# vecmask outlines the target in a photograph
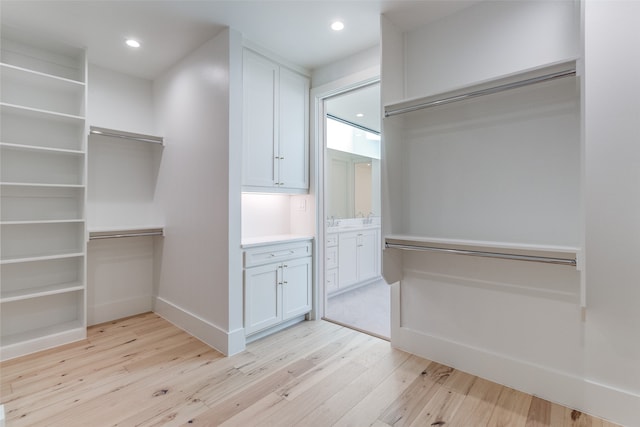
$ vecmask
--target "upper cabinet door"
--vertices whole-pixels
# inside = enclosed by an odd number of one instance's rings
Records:
[[[267,58],[249,50],[244,50],[243,92],[243,191],[267,192],[304,193],[308,191],[309,151],[308,145],[309,111],[309,79],[305,76],[285,68]]]
[[[281,67],[280,72],[280,106],[279,129],[279,148],[280,166],[279,181],[282,188],[299,189],[308,189],[308,143],[309,81],[306,77]]]
[[[276,125],[278,118],[277,98],[278,88],[278,65],[246,49],[244,53],[243,90],[243,186],[271,187],[275,186],[277,181],[277,132]]]

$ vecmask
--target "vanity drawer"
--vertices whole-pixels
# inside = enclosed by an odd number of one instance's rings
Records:
[[[312,256],[312,244],[310,240],[305,241],[277,244],[273,244],[246,249],[244,253],[244,266],[249,267],[287,260],[296,258]]]
[[[336,233],[332,234],[327,234],[326,241],[326,246],[329,247],[337,246],[338,244],[338,234]]]
[[[326,253],[325,268],[330,269],[338,267],[338,247],[336,246],[334,247],[326,248],[325,253]]]

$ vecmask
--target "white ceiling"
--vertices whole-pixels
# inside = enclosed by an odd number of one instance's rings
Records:
[[[349,0],[345,1],[319,0],[258,1],[240,0],[120,0],[0,0],[1,25],[18,27],[76,45],[87,47],[89,62],[134,76],[153,79],[181,58],[228,26],[237,30],[247,39],[302,67],[312,70],[379,44],[379,14],[384,13],[400,28],[407,30],[440,18],[472,4],[480,0]],[[127,37],[135,37],[141,41],[142,47],[136,51],[126,47],[123,40]],[[344,20],[346,28],[338,33],[329,30],[330,23],[336,19]]]

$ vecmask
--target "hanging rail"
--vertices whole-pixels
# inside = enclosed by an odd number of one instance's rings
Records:
[[[89,236],[89,240],[109,239],[114,238],[136,237],[157,236],[164,236],[164,233],[162,229],[154,229],[147,231],[141,231],[125,232],[121,231],[115,232],[91,232]]]
[[[424,246],[390,243],[386,242],[385,245],[386,248],[393,248],[406,250],[442,252],[451,254],[472,256],[503,259],[536,262],[575,266],[577,265],[576,259],[535,256],[512,254],[481,251],[472,250],[454,249]]]
[[[576,76],[576,68],[560,71],[540,76],[487,88],[452,96],[437,100],[424,102],[409,106],[396,108],[388,107],[385,108],[385,117],[388,117],[418,110],[434,106],[437,106],[487,95],[509,90],[530,85],[549,81],[560,78],[572,76]]]
[[[164,146],[164,141],[163,137],[141,134],[110,129],[91,126],[89,134],[118,138],[150,143],[156,143]]]

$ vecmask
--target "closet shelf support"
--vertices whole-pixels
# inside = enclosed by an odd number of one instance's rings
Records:
[[[93,126],[90,126],[90,134],[93,135],[118,138],[141,142],[154,143],[164,145],[164,138],[156,136],[128,132]]]
[[[427,251],[440,252],[459,255],[493,258],[512,260],[547,263],[572,266],[576,267],[577,263],[576,259],[568,258],[561,258],[537,256],[503,253],[483,251],[456,249],[435,247],[429,246],[415,245],[401,244],[385,242],[385,247],[397,249],[419,251]]]
[[[560,78],[574,76],[576,75],[576,69],[572,68],[565,70],[559,71],[514,82],[508,83],[451,96],[435,100],[417,103],[412,105],[395,107],[391,106],[385,108],[384,116],[389,117],[419,110],[431,107],[438,106],[501,92],[530,85],[549,81]]]

